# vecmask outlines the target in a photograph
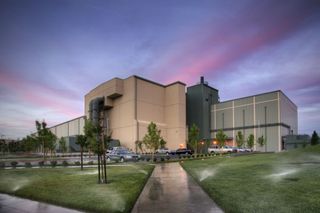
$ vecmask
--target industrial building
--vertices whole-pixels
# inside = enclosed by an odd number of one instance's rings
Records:
[[[255,139],[262,136],[266,139],[266,145],[262,147],[255,145],[254,150],[261,151],[280,151],[284,149],[282,137],[291,134],[297,134],[297,108],[295,104],[280,91],[275,91],[262,94],[237,99],[213,104],[211,108],[211,122],[212,124],[211,135],[214,139],[216,132],[220,129],[222,129],[228,137],[232,139],[232,146],[236,145],[235,140],[237,132],[241,131],[245,139],[251,134],[253,134]]]
[[[298,127],[297,124],[297,106],[280,90],[221,102],[219,100],[218,90],[209,86],[202,76],[199,84],[187,88],[187,124],[189,127],[194,123],[200,128],[200,139],[209,139],[214,141],[217,131],[221,129],[228,136],[227,145],[236,146],[236,136],[238,131],[241,131],[246,140],[250,134],[253,134],[255,139],[263,135],[266,140],[266,145],[262,147],[255,145],[253,150],[260,151],[280,151],[284,149],[284,145],[283,136],[291,134],[297,134]]]
[[[74,144],[75,135],[83,134],[84,119],[92,117],[92,104],[94,100],[102,100],[103,127],[111,134],[112,138],[120,141],[122,145],[136,151],[136,141],[142,140],[147,131],[147,127],[151,121],[155,123],[161,131],[161,135],[167,143],[166,146],[170,149],[175,149],[186,146],[188,128],[195,124],[200,128],[200,139],[204,139],[214,141],[216,133],[221,128],[228,137],[228,145],[236,146],[236,134],[240,130],[246,139],[252,133],[255,139],[263,135],[266,140],[266,145],[262,147],[255,145],[254,150],[261,151],[280,151],[284,149],[284,136],[291,134],[297,134],[297,106],[280,90],[227,101],[220,102],[218,90],[212,87],[201,76],[200,83],[186,88],[185,84],[179,81],[168,85],[164,85],[136,76],[131,76],[125,79],[115,78],[101,84],[85,95],[84,114],[86,115],[50,128],[58,137],[67,137],[71,152],[78,149]]]
[[[161,131],[161,135],[166,142],[169,149],[175,149],[180,146],[185,146],[186,138],[186,107],[185,84],[180,82],[175,82],[168,85],[164,85],[136,76],[132,76],[125,79],[115,78],[101,84],[85,95],[85,116],[89,118],[90,101],[103,96],[104,102],[103,112],[105,120],[105,127],[111,134],[112,138],[120,141],[121,145],[133,150],[136,150],[135,142],[142,139],[147,132],[147,126],[153,121]],[[75,126],[72,124],[78,120],[72,121],[56,126],[52,130],[59,137],[70,137],[74,134],[82,134],[83,122],[81,117],[79,121],[79,131],[69,131],[70,126]]]

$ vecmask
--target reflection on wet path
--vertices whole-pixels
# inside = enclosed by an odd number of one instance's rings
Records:
[[[210,212],[222,212],[221,210],[212,200],[188,174],[184,170],[178,163],[167,163],[163,164],[157,164],[151,176],[137,201],[131,213],[160,212],[175,212],[179,213],[190,212],[199,212],[203,213]]]
[[[76,213],[81,213],[78,211],[61,207],[44,203],[20,198],[17,197],[4,194],[0,194],[0,213],[45,213]]]

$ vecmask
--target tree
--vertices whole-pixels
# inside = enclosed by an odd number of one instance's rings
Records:
[[[165,148],[166,142],[161,136],[160,143],[160,148]]]
[[[96,135],[99,134],[100,130],[100,128],[94,125],[92,121],[88,120],[85,120],[84,130],[84,134],[87,138],[88,145],[87,146],[90,150],[97,154],[99,151],[99,146],[100,146],[97,140]]]
[[[250,134],[247,139],[247,147],[251,149],[253,148],[254,144],[254,135],[252,134]]]
[[[265,140],[263,135],[259,137],[258,136],[257,142],[260,147],[263,147],[265,143]]]
[[[244,138],[244,137],[241,131],[238,131],[236,137],[236,142],[238,147],[243,147],[244,143],[245,143]]]
[[[153,160],[154,152],[160,147],[162,138],[161,135],[161,130],[158,129],[155,123],[151,122],[148,126],[148,131],[146,135],[145,135],[143,139],[143,143],[148,150],[149,148],[152,152],[152,158]],[[162,141],[162,144],[165,145],[165,141]]]
[[[83,151],[88,145],[89,144],[86,136],[84,135],[77,135],[76,138],[77,139],[76,144],[78,144],[80,146],[81,160],[81,170],[83,170]]]
[[[227,139],[227,135],[223,132],[224,131],[220,129],[220,131],[219,129],[216,135],[217,142],[220,147],[221,147],[225,146],[225,142]]]
[[[61,137],[59,141],[60,152],[61,151],[64,153],[67,151],[66,140],[64,137]]]
[[[51,157],[53,156],[52,153],[55,152],[56,147],[57,139],[56,135],[54,134],[49,130],[47,133],[47,139],[46,137],[47,143],[47,148],[49,152],[50,150],[51,156]]]
[[[49,149],[51,152],[55,149],[56,137],[47,127],[47,125],[45,121],[40,122],[37,120],[35,121],[37,132],[37,133],[35,137],[36,140],[41,144],[43,153],[43,159],[45,162],[45,156]]]
[[[199,131],[200,131],[198,127],[194,124],[193,124],[189,130],[188,139],[188,143],[194,151],[195,156],[197,153],[199,137]]]
[[[313,133],[311,139],[311,145],[315,145],[319,144],[319,137],[316,131],[313,131]]]
[[[136,142],[135,140],[136,148],[136,152],[138,152],[138,149],[142,154],[143,152],[143,141],[137,140]]]
[[[265,153],[267,150],[266,143],[266,141],[267,143],[266,138],[265,139],[263,135],[261,136],[257,139],[258,146],[259,145],[261,147],[265,146]]]
[[[36,142],[35,138],[34,138],[31,136],[27,135],[26,137],[22,139],[21,143],[24,151],[27,152],[31,152],[35,150],[36,148]]]

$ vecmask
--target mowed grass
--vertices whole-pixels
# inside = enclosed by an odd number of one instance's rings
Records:
[[[202,160],[185,161],[182,165],[186,170],[202,187],[225,212],[320,212],[320,145],[288,152],[269,154],[255,154],[246,156],[230,157],[218,157]]]
[[[107,167],[107,172],[108,184],[97,184],[97,168],[86,168],[82,171],[78,168],[58,168],[22,169],[0,170],[0,192],[16,195],[17,196],[67,207],[92,212],[129,212],[137,199],[154,167],[151,165],[136,163],[138,164],[119,164],[119,166],[111,166]]]

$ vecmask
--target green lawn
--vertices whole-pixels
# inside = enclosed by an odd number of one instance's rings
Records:
[[[267,154],[255,154],[246,156],[232,157],[215,157],[210,159],[200,160],[185,161],[182,165],[187,171],[204,189],[224,211],[229,212],[320,212],[320,145],[283,153]]]
[[[78,168],[58,168],[34,169],[36,168],[24,169],[0,170],[0,192],[11,194],[18,196],[72,208],[82,210],[93,212],[129,212],[133,206],[154,167],[155,166],[139,163],[135,164],[119,164],[119,166],[111,166],[107,167],[107,171],[109,184],[97,184],[97,168],[86,168],[82,171]]]

